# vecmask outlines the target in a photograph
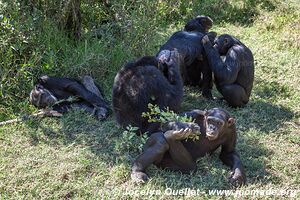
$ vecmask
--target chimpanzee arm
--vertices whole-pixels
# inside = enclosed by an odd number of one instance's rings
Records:
[[[239,186],[243,184],[245,184],[246,180],[244,169],[238,153],[236,152],[235,147],[235,143],[236,143],[235,139],[233,140],[227,140],[227,143],[223,144],[220,156],[220,158],[224,164],[225,164],[231,168],[231,174],[229,178],[231,183],[235,185],[235,186]]]
[[[169,148],[169,146],[162,132],[156,132],[151,135],[145,144],[143,153],[139,155],[137,159],[134,162],[132,167],[131,178],[139,182],[145,182],[148,178],[148,177],[145,171],[147,167],[148,167],[152,164],[155,163],[159,164],[163,158],[164,155]]]
[[[75,81],[67,85],[65,89],[75,95],[83,99],[89,103],[96,107],[103,107],[108,108],[107,103],[102,99],[93,93],[87,90],[84,86],[79,83]]]
[[[238,58],[237,49],[233,47],[228,51],[226,55],[225,62],[223,62],[220,56],[220,55],[216,49],[214,49],[210,41],[205,42],[207,43],[203,43],[204,48],[206,52],[208,59],[210,65],[219,85],[230,84],[235,82],[237,78],[238,73],[240,69],[240,65],[238,61]]]

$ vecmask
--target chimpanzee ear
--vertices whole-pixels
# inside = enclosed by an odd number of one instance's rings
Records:
[[[226,38],[224,40],[224,45],[228,44],[229,40],[230,39]]]
[[[227,122],[229,127],[233,125],[234,125],[236,120],[234,118],[230,117]]]

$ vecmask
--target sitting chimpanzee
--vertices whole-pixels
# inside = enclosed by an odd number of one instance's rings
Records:
[[[233,119],[226,110],[215,108],[207,111],[195,110],[182,114],[191,117],[195,120],[195,123],[171,122],[165,124],[163,130],[152,134],[147,141],[144,147],[144,151],[136,160],[133,165],[131,176],[133,180],[140,182],[147,181],[148,177],[145,171],[147,167],[153,164],[164,169],[176,170],[185,173],[197,170],[196,169],[196,162],[197,158],[213,153],[217,148],[221,146],[220,158],[222,162],[231,168],[230,182],[234,185],[239,186],[245,183],[246,180],[244,170],[238,154],[235,149],[237,137],[234,117]],[[197,140],[187,139],[192,134],[200,134],[200,138]]]
[[[115,78],[113,88],[113,108],[118,124],[125,128],[126,126],[130,124],[136,127],[139,127],[140,133],[156,131],[158,127],[156,123],[149,123],[148,120],[142,117],[142,113],[147,111],[149,103],[157,105],[162,109],[169,107],[171,110],[178,111],[182,100],[183,92],[183,84],[180,75],[178,63],[179,58],[177,51],[170,51],[166,50],[161,52],[157,57],[144,56],[135,62],[130,62],[119,71]]]
[[[185,27],[185,31],[179,31],[173,34],[165,44],[161,46],[160,50],[158,54],[159,55],[161,51],[168,50],[172,50],[176,49],[181,57],[183,62],[179,63],[182,78],[185,85],[200,86],[202,89],[202,93],[204,97],[208,98],[212,98],[211,90],[213,85],[212,80],[212,73],[209,67],[206,56],[202,54],[205,54],[201,41],[202,37],[207,34],[209,35],[211,40],[213,41],[216,35],[215,33],[206,33],[212,25],[212,21],[209,17],[205,16],[200,16],[196,18],[189,21]]]
[[[58,77],[43,76],[38,79],[38,83],[34,87],[30,94],[30,102],[34,105],[39,108],[45,108],[51,106],[53,110],[57,111],[59,113],[63,113],[67,112],[71,108],[77,108],[82,109],[90,113],[94,114],[97,118],[101,120],[106,118],[108,114],[108,104],[104,99],[98,87],[94,84],[93,79],[89,76],[84,76],[81,82],[74,79]],[[79,98],[74,101],[68,100],[71,97]]]
[[[202,40],[202,42],[208,58],[209,64],[214,74],[216,86],[218,90],[223,96],[230,106],[235,107],[239,107],[244,105],[248,103],[251,92],[253,86],[254,76],[254,59],[251,50],[248,48],[236,38],[228,34],[224,34],[219,36],[215,41],[214,47],[206,35]],[[226,56],[223,62],[221,56]]]

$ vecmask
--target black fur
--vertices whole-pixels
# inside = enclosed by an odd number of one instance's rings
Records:
[[[159,58],[147,56],[143,57],[136,61],[126,64],[118,73],[115,78],[113,88],[113,108],[116,118],[117,123],[124,128],[130,124],[135,127],[139,127],[142,134],[147,131],[150,133],[157,130],[158,128],[156,123],[150,124],[146,119],[141,116],[143,111],[144,112],[148,110],[148,104],[150,103],[158,105],[161,109],[168,107],[172,110],[178,111],[182,100],[183,92],[183,86],[179,71],[178,61],[178,57],[174,52],[166,54],[168,60],[162,61],[165,63],[160,63],[167,66],[168,70],[168,76],[166,77],[159,68]]]

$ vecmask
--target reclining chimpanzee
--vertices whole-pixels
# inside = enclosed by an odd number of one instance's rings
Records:
[[[124,128],[130,124],[140,129],[140,133],[148,132],[150,133],[157,130],[159,126],[157,123],[148,123],[148,120],[142,117],[142,113],[148,111],[148,104],[158,105],[162,109],[169,107],[171,110],[178,111],[182,100],[183,92],[183,85],[179,70],[179,66],[178,64],[180,59],[176,51],[164,50],[166,51],[161,51],[157,57],[145,56],[134,62],[130,62],[119,71],[115,78],[113,88],[113,108],[118,124]]]
[[[231,175],[229,180],[233,185],[238,186],[244,184],[246,180],[244,170],[238,154],[235,149],[237,137],[234,117],[233,119],[226,110],[215,108],[207,111],[195,110],[182,114],[193,118],[196,123],[170,122],[163,125],[162,131],[157,131],[150,136],[145,145],[143,153],[137,158],[133,165],[131,176],[133,180],[140,182],[144,182],[149,178],[145,172],[146,168],[152,164],[165,169],[180,171],[185,173],[197,170],[196,169],[196,162],[197,158],[213,153],[217,148],[221,146],[220,158],[222,162],[231,168]],[[197,140],[188,139],[189,135],[197,133],[201,133],[200,138]]]
[[[101,120],[106,118],[108,114],[108,104],[104,99],[98,87],[94,84],[93,79],[89,76],[84,76],[81,83],[77,80],[73,79],[57,77],[43,76],[38,79],[38,83],[34,87],[30,94],[30,102],[34,105],[39,108],[45,108],[51,106],[53,110],[57,111],[59,113],[63,113],[67,112],[71,108],[77,108],[82,109],[94,115]],[[77,97],[78,99],[73,102],[67,100],[71,97]]]
[[[209,64],[214,74],[216,86],[218,90],[223,96],[230,106],[235,107],[239,107],[244,105],[248,103],[251,92],[253,86],[254,76],[254,59],[251,50],[244,45],[244,44],[234,37],[228,34],[224,34],[219,36],[215,41],[214,48],[208,37],[206,35],[202,40],[202,42],[208,58]],[[220,56],[226,56],[223,62]]]
[[[180,69],[182,78],[185,85],[200,86],[202,89],[202,93],[204,97],[208,98],[212,98],[211,92],[212,86],[212,73],[209,67],[207,60],[201,41],[202,37],[207,34],[209,35],[211,40],[213,41],[216,35],[215,33],[206,33],[212,27],[212,21],[209,17],[205,16],[200,16],[196,18],[189,21],[185,27],[184,31],[179,31],[173,34],[170,38],[165,44],[161,46],[159,53],[164,50],[170,50],[178,49],[179,54],[182,58],[182,62],[180,64]]]

